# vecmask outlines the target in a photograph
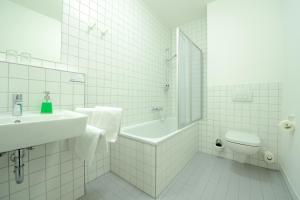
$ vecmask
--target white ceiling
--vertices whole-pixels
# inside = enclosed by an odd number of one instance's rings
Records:
[[[163,23],[171,27],[175,27],[179,25],[196,19],[200,17],[202,12],[203,12],[208,1],[212,1],[210,0],[144,0],[146,4],[148,4],[149,7],[155,14],[157,16],[163,21]]]
[[[39,13],[55,19],[61,21],[62,19],[62,0],[9,0],[11,1],[25,7],[35,11]]]

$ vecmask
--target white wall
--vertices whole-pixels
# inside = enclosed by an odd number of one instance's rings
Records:
[[[281,44],[282,33],[280,19],[280,0],[242,0],[217,0],[208,4],[208,85],[215,85],[263,82],[276,81],[281,79],[282,49],[282,42]]]
[[[300,5],[300,0],[245,0],[241,1],[237,0],[216,0],[208,5],[208,85],[219,85],[236,84],[254,82],[283,82],[283,106],[282,119],[287,118],[288,115],[295,115],[297,119],[300,115],[300,92],[297,87],[300,83],[299,77],[300,71],[300,62],[299,58],[300,46],[300,27],[298,26],[300,17],[299,9]],[[300,132],[298,130],[293,136],[279,134],[279,158],[280,164],[287,178],[294,193],[294,197],[299,199],[300,191],[300,178],[299,174],[300,164],[299,158],[300,146]]]
[[[283,0],[284,15],[285,45],[285,51],[286,53],[284,69],[285,71],[283,94],[284,94],[283,103],[283,118],[287,118],[288,115],[295,115],[298,120],[300,116],[300,93],[299,89],[300,81],[300,62],[299,58],[300,46],[300,28],[299,23],[300,15],[299,11],[300,5],[300,0]],[[280,156],[281,166],[283,170],[289,179],[290,183],[299,199],[300,199],[300,177],[299,173],[300,165],[299,155],[300,151],[300,133],[298,126],[295,134],[291,136],[289,135],[281,135],[280,140]],[[299,125],[299,121],[297,124]]]
[[[61,22],[49,17],[29,9],[7,0],[0,0],[0,25],[1,29],[0,34],[0,51],[4,52],[7,50],[15,50],[19,53],[26,52],[30,53],[33,57],[40,58],[53,61],[60,61],[61,47]]]

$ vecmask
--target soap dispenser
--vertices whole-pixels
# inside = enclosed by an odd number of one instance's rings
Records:
[[[45,94],[44,99],[41,106],[41,113],[48,114],[52,113],[52,103],[50,99],[50,93],[49,91],[45,91]]]

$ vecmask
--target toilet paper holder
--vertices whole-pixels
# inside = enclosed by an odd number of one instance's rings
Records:
[[[295,117],[293,116],[289,116],[287,120],[284,120],[282,121],[278,124],[282,132],[292,134],[295,132]]]

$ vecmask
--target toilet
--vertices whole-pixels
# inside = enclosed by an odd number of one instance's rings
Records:
[[[234,152],[248,155],[252,155],[256,153],[260,150],[261,146],[261,141],[259,137],[257,135],[238,131],[231,130],[227,132],[225,136],[226,146]]]

